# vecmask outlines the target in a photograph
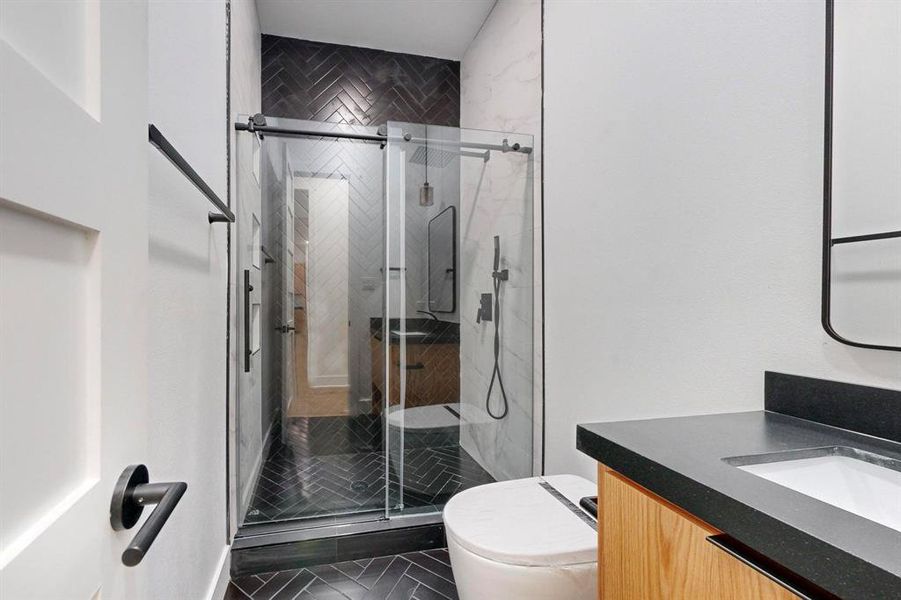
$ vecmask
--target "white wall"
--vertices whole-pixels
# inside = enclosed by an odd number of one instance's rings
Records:
[[[149,143],[150,256],[149,447],[147,463],[153,481],[186,481],[187,492],[141,566],[155,582],[159,598],[207,598],[218,582],[227,548],[226,513],[226,342],[227,228],[222,224],[210,225],[206,218],[211,206],[207,199]],[[220,197],[226,198],[225,61],[225,3],[150,2],[149,8],[149,121],[155,124]]]
[[[230,328],[232,342],[230,349],[230,416],[229,431],[235,442],[230,448],[231,486],[236,495],[232,498],[231,527],[233,531],[243,519],[262,459],[263,441],[261,406],[261,389],[259,355],[255,359],[250,373],[244,373],[243,336],[243,304],[243,268],[252,269],[255,288],[261,290],[259,272],[251,267],[252,213],[261,214],[261,188],[253,175],[254,165],[253,147],[260,148],[254,135],[230,129],[232,206],[238,220],[233,228]],[[242,115],[251,115],[261,111],[261,40],[260,27],[254,0],[231,0],[231,118],[234,122]]]
[[[822,2],[720,3],[672,2],[548,2],[545,6],[545,120],[547,161],[545,175],[546,311],[547,471],[594,475],[594,464],[575,450],[575,425],[584,422],[762,409],[764,369],[901,389],[901,357],[896,353],[855,349],[831,341],[819,325],[824,21]]]
[[[469,157],[461,161],[460,251],[461,401],[474,410],[462,410],[461,444],[496,478],[524,477],[540,470],[541,384],[541,263],[540,259],[541,81],[541,2],[537,0],[499,0],[461,61],[461,127],[519,133],[535,137],[516,140],[533,147],[531,161],[523,155],[493,152],[487,164]],[[501,367],[510,407],[509,415],[499,422],[484,414],[485,399],[493,369],[493,323],[475,324],[479,293],[492,292],[493,235],[501,235],[502,268],[510,268],[510,280],[501,285]],[[499,143],[505,136],[464,132],[465,139]],[[498,413],[502,406],[497,388],[492,393],[493,412]]]

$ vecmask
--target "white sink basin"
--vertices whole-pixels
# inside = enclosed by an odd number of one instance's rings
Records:
[[[896,530],[901,531],[901,472],[898,461],[850,448],[816,449],[805,453],[821,454],[817,456],[752,464],[739,464],[754,462],[754,457],[740,457],[726,460],[742,470]]]

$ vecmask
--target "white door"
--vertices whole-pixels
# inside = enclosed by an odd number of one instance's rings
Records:
[[[344,387],[349,385],[349,329],[348,324],[349,304],[349,182],[345,179],[323,177],[297,177],[295,181],[296,188],[307,191],[309,218],[309,241],[306,258],[308,355],[307,366],[310,387]]]
[[[0,599],[139,599],[149,596],[140,567],[124,567],[120,556],[138,528],[114,533],[108,520],[114,484],[125,466],[146,460],[147,178],[147,6],[143,1],[101,2],[85,0],[1,0],[0,5]]]

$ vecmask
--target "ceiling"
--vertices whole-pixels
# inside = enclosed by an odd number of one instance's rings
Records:
[[[308,40],[348,45],[449,59],[460,60],[497,0],[256,0],[263,33]]]

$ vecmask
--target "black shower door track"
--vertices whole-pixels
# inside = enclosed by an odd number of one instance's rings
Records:
[[[469,148],[483,150],[495,150],[503,152],[516,152],[526,154],[532,153],[532,147],[515,145],[499,144],[465,143],[446,140],[428,140],[424,138],[415,138],[406,133],[402,138],[390,138],[386,135],[333,131],[306,130],[271,126],[267,125],[253,125],[249,122],[235,122],[236,131],[247,131],[265,134],[292,136],[319,137],[329,137],[343,139],[378,142],[384,145],[390,140],[395,140],[423,144],[427,143],[437,146],[447,146],[459,148]]]
[[[326,131],[306,130],[277,127],[265,125],[266,126],[252,126],[248,123],[236,122],[234,127],[238,131],[247,131],[272,134],[273,135],[301,136],[322,137],[330,137],[337,138],[379,142],[383,143],[387,141],[387,136],[376,134],[367,134],[335,131],[331,132]]]

